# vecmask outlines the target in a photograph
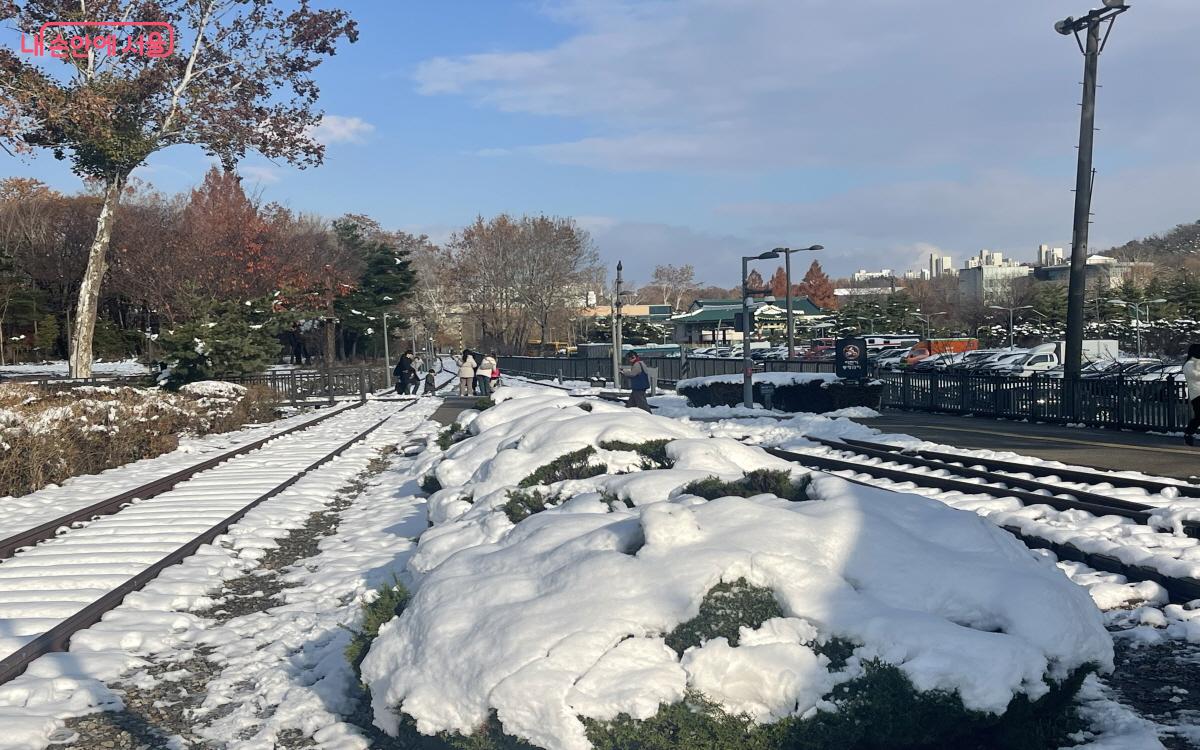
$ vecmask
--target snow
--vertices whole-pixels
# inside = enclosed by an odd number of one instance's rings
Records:
[[[221,381],[198,381],[182,385],[180,392],[196,397],[209,398],[218,398],[232,400],[240,400],[247,390],[245,386]]]
[[[437,403],[431,400],[417,404],[317,471],[308,474],[285,491],[253,509],[226,533],[127,598],[99,623],[73,636],[68,653],[50,654],[36,660],[24,674],[0,686],[0,748],[7,750],[42,750],[67,717],[122,707],[118,682],[123,677],[144,686],[154,681],[143,671],[149,658],[187,659],[199,648],[213,648],[222,673],[211,683],[204,707],[233,704],[231,713],[219,718],[202,710],[193,720],[198,734],[227,748],[242,750],[273,746],[280,731],[294,728],[319,737],[323,748],[362,750],[369,746],[338,714],[347,709],[347,690],[354,678],[342,654],[349,634],[341,627],[354,625],[362,602],[402,569],[410,539],[426,524],[405,458],[394,459],[398,471],[380,480],[346,511],[343,528],[320,544],[321,553],[285,575],[290,584],[279,607],[218,624],[194,613],[221,603],[212,598],[225,580],[253,572],[266,549],[276,546],[278,538],[303,525],[311,513],[323,509],[348,482],[360,474],[385,446],[394,445],[427,417]],[[349,412],[335,431],[364,428],[383,414],[395,413],[399,405],[382,404]],[[170,537],[166,530],[145,532],[147,543]],[[431,424],[420,428],[432,436]]]
[[[832,373],[767,372],[752,374],[753,383],[770,383],[777,387],[818,382],[825,383],[839,381],[838,375]],[[713,384],[743,384],[743,374],[733,374],[691,378],[681,380],[676,383],[676,390],[692,387],[700,387]]]
[[[1060,678],[1089,661],[1111,669],[1113,648],[1100,613],[1085,590],[1072,584],[1059,569],[983,519],[917,496],[855,485],[833,477],[817,476],[810,487],[811,502],[792,503],[769,495],[705,501],[678,490],[700,474],[733,477],[758,466],[796,468],[733,440],[705,438],[697,427],[594,401],[589,414],[573,399],[542,389],[509,387],[501,404],[480,414],[470,425],[471,438],[417,463],[416,470],[435,471],[444,488],[429,499],[432,528],[422,536],[408,566],[418,589],[403,615],[384,625],[363,666],[378,726],[395,733],[401,705],[421,732],[454,731],[470,734],[495,711],[506,732],[555,750],[590,749],[579,716],[603,719],[624,712],[644,717],[690,688],[763,721],[830,708],[824,698],[835,683],[859,675],[864,661],[875,657],[898,666],[920,690],[957,690],[969,709],[1001,713],[1015,694],[1042,696],[1045,677]],[[548,487],[558,505],[513,524],[500,509],[507,491],[540,464],[581,446],[614,439],[636,442],[658,437],[672,440],[667,449],[677,468],[564,481]],[[736,648],[716,638],[677,657],[662,645],[662,636],[696,615],[705,593],[719,582],[740,579],[772,589],[785,615],[750,633]],[[845,670],[832,673],[813,642],[833,635],[861,643]],[[643,477],[650,480],[633,508],[604,504],[600,491],[629,487]]]
[[[226,451],[251,443],[315,418],[324,412],[301,414],[264,425],[249,426],[241,430],[202,437],[182,437],[176,451],[104,471],[98,474],[75,477],[58,486],[54,485],[24,496],[0,498],[6,513],[0,515],[0,538],[6,538],[102,500],[193,465],[214,453]]]
[[[62,377],[68,377],[68,363],[64,361],[53,361],[55,362],[18,364],[0,366],[0,376],[21,377],[39,376]],[[117,362],[95,361],[92,366],[94,376],[136,376],[149,374],[145,365],[135,360],[125,360]]]

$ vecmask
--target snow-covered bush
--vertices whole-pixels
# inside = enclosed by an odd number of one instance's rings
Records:
[[[854,748],[940,746],[1042,747],[1060,729],[1083,675],[1112,666],[1112,643],[1087,593],[988,521],[925,498],[854,485],[834,477],[816,476],[733,440],[704,438],[688,425],[595,400],[585,412],[578,399],[514,386],[470,425],[471,437],[417,466],[437,476],[442,488],[428,499],[433,526],[423,534],[409,567],[416,587],[403,614],[382,626],[361,668],[377,724],[390,734],[433,735],[454,747],[574,750],[632,748]],[[564,477],[538,469],[589,449],[586,466],[603,466],[603,475]],[[734,495],[700,498],[687,487],[710,477],[733,484]],[[634,446],[658,439],[669,468],[648,468]],[[766,488],[793,489],[807,487],[791,501]]]
[[[273,417],[276,395],[265,389],[248,389],[231,383],[197,383],[178,393],[130,387],[89,386],[51,392],[31,385],[9,384],[0,387],[0,495],[21,495],[81,474],[89,474],[174,450],[181,434],[201,435],[235,429],[249,422],[261,422]]]
[[[779,410],[793,412],[825,413],[853,407],[879,408],[883,388],[879,384],[840,380],[830,373],[802,373],[780,372],[776,373],[756,373],[753,377],[753,398],[755,403],[766,404],[762,386],[769,383],[774,386],[772,407]],[[688,399],[688,404],[694,407],[715,406],[738,406],[744,402],[742,375],[724,375],[680,380],[676,386],[676,392]]]

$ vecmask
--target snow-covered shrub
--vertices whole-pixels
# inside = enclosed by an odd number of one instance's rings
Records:
[[[762,494],[771,494],[788,500],[799,501],[808,499],[805,491],[810,477],[805,476],[798,481],[793,480],[789,474],[780,470],[760,469],[748,472],[742,478],[732,481],[724,481],[716,477],[711,477],[688,484],[681,489],[681,494],[689,494],[711,500],[727,496],[751,497]]]
[[[666,445],[671,441],[664,439],[650,440],[639,443],[631,443],[620,441],[610,441],[601,443],[599,447],[604,450],[619,451],[631,451],[639,454],[642,458],[641,464],[643,469],[663,469],[668,468],[672,465],[665,451]]]
[[[357,628],[351,628],[352,636],[345,650],[346,657],[357,675],[362,662],[365,657],[371,643],[377,636],[382,625],[401,613],[410,599],[410,595],[406,588],[397,581],[390,585],[386,585],[377,590],[369,601],[363,605],[361,623]]]
[[[708,500],[686,491],[690,483],[710,477],[733,483],[760,469],[786,470],[787,487],[803,479],[804,471],[736,441],[701,437],[691,426],[596,400],[585,413],[576,400],[538,389],[512,387],[502,400],[471,423],[472,437],[417,465],[436,474],[444,488],[429,498],[432,527],[423,534],[408,567],[416,586],[403,614],[383,626],[361,668],[378,726],[416,747],[424,734],[454,747],[588,749],[763,748],[1045,747],[1062,727],[1083,674],[1112,668],[1112,642],[1090,597],[1055,568],[985,520],[925,498],[856,485],[823,475],[808,482],[806,502],[793,502],[770,491]],[[605,465],[607,474],[519,488],[538,467],[590,447],[589,465]],[[622,448],[659,439],[671,468],[643,468],[641,454]],[[528,512],[510,516],[505,507],[516,495]]]
[[[273,417],[277,396],[262,387],[249,389],[226,383],[206,383],[193,392],[168,393],[160,390],[125,387],[91,386],[47,392],[34,386],[13,384],[0,386],[0,495],[21,495],[78,475],[97,472],[174,450],[182,434],[200,435],[235,429],[249,422],[261,422]]]
[[[592,463],[591,459],[596,453],[596,449],[590,445],[563,455],[540,467],[519,482],[519,486],[524,488],[555,483],[572,479],[584,479],[606,473],[606,465]]]
[[[879,408],[883,389],[880,384],[840,380],[830,373],[758,373],[753,376],[753,398],[755,403],[766,404],[762,388],[763,384],[768,383],[774,386],[772,405],[775,409],[792,412],[825,413],[852,407]],[[676,386],[676,392],[688,399],[689,405],[696,407],[711,406],[739,406],[744,400],[742,377],[725,375],[681,380]]]

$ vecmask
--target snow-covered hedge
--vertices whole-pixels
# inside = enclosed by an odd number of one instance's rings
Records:
[[[432,527],[423,534],[409,568],[417,584],[405,612],[381,628],[361,668],[377,724],[392,734],[471,735],[480,747],[532,747],[579,750],[595,747],[899,747],[998,737],[1013,728],[1053,726],[1086,672],[1112,668],[1112,643],[1087,593],[986,520],[918,496],[892,493],[806,472],[737,441],[701,437],[692,426],[600,401],[583,401],[538,389],[509,387],[498,405],[471,420],[469,438],[424,458],[421,468],[443,487],[429,498]],[[707,500],[687,492],[688,485],[713,476],[735,488],[751,470],[796,480],[798,502],[768,494]],[[505,507],[532,494],[539,500],[514,517]]]
[[[753,398],[756,403],[765,404],[762,386],[767,383],[773,385],[772,407],[779,410],[793,412],[825,413],[857,407],[876,409],[881,405],[882,386],[877,383],[839,380],[833,373],[802,373],[780,372],[776,373],[754,373],[753,378]],[[681,380],[676,384],[676,392],[688,399],[688,404],[695,407],[716,406],[736,406],[743,403],[743,380],[741,375],[721,375]]]
[[[187,385],[177,394],[151,388],[89,386],[51,392],[32,385],[10,384],[0,385],[0,496],[24,494],[77,475],[90,474],[176,449],[180,434],[200,435],[234,429],[246,423],[271,419],[276,397],[263,389],[248,390],[240,385],[212,381]]]

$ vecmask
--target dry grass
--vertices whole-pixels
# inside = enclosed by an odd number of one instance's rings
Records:
[[[157,389],[101,386],[50,392],[29,385],[11,384],[0,386],[0,496],[20,496],[79,475],[94,473],[175,450],[182,435],[203,435],[237,429],[245,424],[273,419],[277,397],[266,388],[230,388],[202,395],[165,392]]]

